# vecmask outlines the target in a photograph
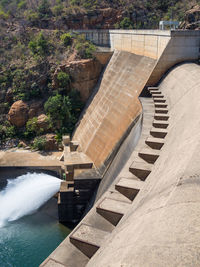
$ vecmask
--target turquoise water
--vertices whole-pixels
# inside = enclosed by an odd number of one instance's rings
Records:
[[[66,227],[58,223],[56,219],[42,212],[38,212],[38,213],[24,217],[16,221],[10,222],[7,225],[0,229],[0,267],[35,267],[39,265],[60,243],[69,234],[70,230]]]
[[[53,176],[45,174],[28,173],[13,179],[5,180],[4,185],[0,192],[0,267],[35,267],[40,265],[45,259],[63,240],[70,232],[68,228],[58,222],[57,215],[57,200],[51,197],[59,190],[61,180]],[[1,181],[3,181],[3,176],[1,176]]]

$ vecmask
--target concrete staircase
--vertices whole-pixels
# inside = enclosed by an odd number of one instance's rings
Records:
[[[84,267],[105,241],[123,218],[131,210],[132,204],[139,193],[145,186],[146,180],[153,170],[160,155],[165,141],[169,119],[166,100],[160,91],[158,87],[151,87],[149,90],[153,97],[151,98],[140,98],[143,108],[142,130],[139,142],[129,159],[118,176],[110,187],[97,202],[87,215],[82,220],[76,228],[72,232],[63,245],[65,248],[65,254],[62,255],[64,265],[72,267]],[[79,156],[76,153],[79,148],[77,143],[70,145],[66,148],[71,151],[64,158],[67,158],[66,171],[69,179],[68,183],[69,191],[72,191],[73,183],[73,175],[81,170],[77,168],[91,168],[92,164],[78,150]],[[77,157],[82,160],[77,164]],[[64,184],[61,189],[65,189]],[[60,255],[59,250],[57,255]]]
[[[151,87],[149,90],[153,97],[151,98],[141,98],[143,109],[143,127],[140,140],[135,150],[127,163],[127,168],[124,168],[116,180],[113,186],[96,205],[96,214],[92,216],[101,216],[112,225],[116,227],[119,222],[126,213],[128,213],[132,203],[139,192],[144,187],[145,181],[150,174],[156,163],[156,160],[159,158],[160,152],[164,144],[165,137],[167,134],[168,121],[169,119],[167,105],[166,101],[164,97],[157,87]],[[85,225],[84,220],[73,232],[70,236],[70,242],[85,255],[90,258],[94,255],[104,241],[112,231],[113,227],[107,231],[100,225],[97,227],[91,223],[91,225]]]

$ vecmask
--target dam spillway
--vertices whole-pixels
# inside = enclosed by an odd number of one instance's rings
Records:
[[[8,183],[5,189],[0,192],[0,211],[1,209],[0,218],[0,227],[3,227],[7,222],[14,221],[26,215],[28,215],[34,212],[38,209],[56,193],[59,191],[60,185],[61,180],[55,177],[45,174],[28,173],[21,176],[16,179],[12,179],[8,180]],[[13,199],[16,201],[13,204]]]
[[[198,205],[199,185],[198,152],[199,99],[200,71],[199,66],[191,61],[196,62],[199,58],[200,31],[117,31],[109,31],[107,40],[115,51],[106,69],[100,85],[89,106],[83,115],[73,137],[79,144],[82,150],[93,162],[103,175],[105,171],[112,162],[112,154],[120,142],[122,146],[128,128],[142,114],[143,118],[143,128],[138,144],[134,150],[121,171],[108,189],[100,194],[93,207],[71,234],[40,266],[122,266],[176,266],[180,264],[184,266],[198,266],[199,262],[198,246],[199,210]],[[142,91],[147,95],[147,87],[153,98],[144,97],[142,104],[138,101],[138,97]],[[86,32],[88,38],[96,36]],[[178,63],[183,63],[173,69],[170,69]]]

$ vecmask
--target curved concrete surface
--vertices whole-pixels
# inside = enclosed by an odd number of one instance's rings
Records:
[[[105,240],[98,251],[90,260],[87,265],[91,267],[115,266],[153,266],[192,266],[190,267],[199,266],[200,262],[200,245],[199,241],[200,231],[200,122],[200,68],[197,64],[187,63],[179,66],[172,70],[162,82],[159,87],[166,99],[168,104],[169,114],[169,122],[168,133],[165,139],[165,144],[161,150],[160,155],[151,172],[144,183],[144,185],[130,206],[128,211],[121,220],[118,225]]]
[[[151,58],[121,51],[115,51],[106,69],[99,89],[97,93],[90,104],[78,126],[73,137],[80,145],[82,151],[94,162],[95,166],[103,172],[110,162],[113,152],[118,144],[126,133],[127,129],[135,119],[141,112],[141,106],[138,100],[138,96],[144,87],[151,74],[152,70],[156,64],[156,60]]]

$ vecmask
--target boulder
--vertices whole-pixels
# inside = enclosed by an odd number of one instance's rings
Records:
[[[28,114],[29,118],[30,119],[37,116],[43,112],[43,102],[41,101],[33,101],[29,104],[30,108],[29,106],[29,110]]]
[[[59,147],[58,146],[56,139],[55,140],[56,135],[54,134],[47,134],[45,135],[46,141],[44,150],[47,151],[53,151],[58,150]]]
[[[190,10],[189,10],[185,13],[185,17],[183,22],[181,23],[180,28],[183,29],[192,30],[197,29],[195,30],[200,29],[200,6],[198,5],[193,6]]]
[[[45,133],[49,128],[49,124],[47,115],[43,114],[42,114],[38,116],[37,119],[37,127],[41,129],[42,128]]]
[[[19,128],[24,126],[26,123],[28,119],[28,114],[29,108],[27,104],[21,100],[14,102],[9,111],[8,115],[8,119],[10,122],[12,124]]]

